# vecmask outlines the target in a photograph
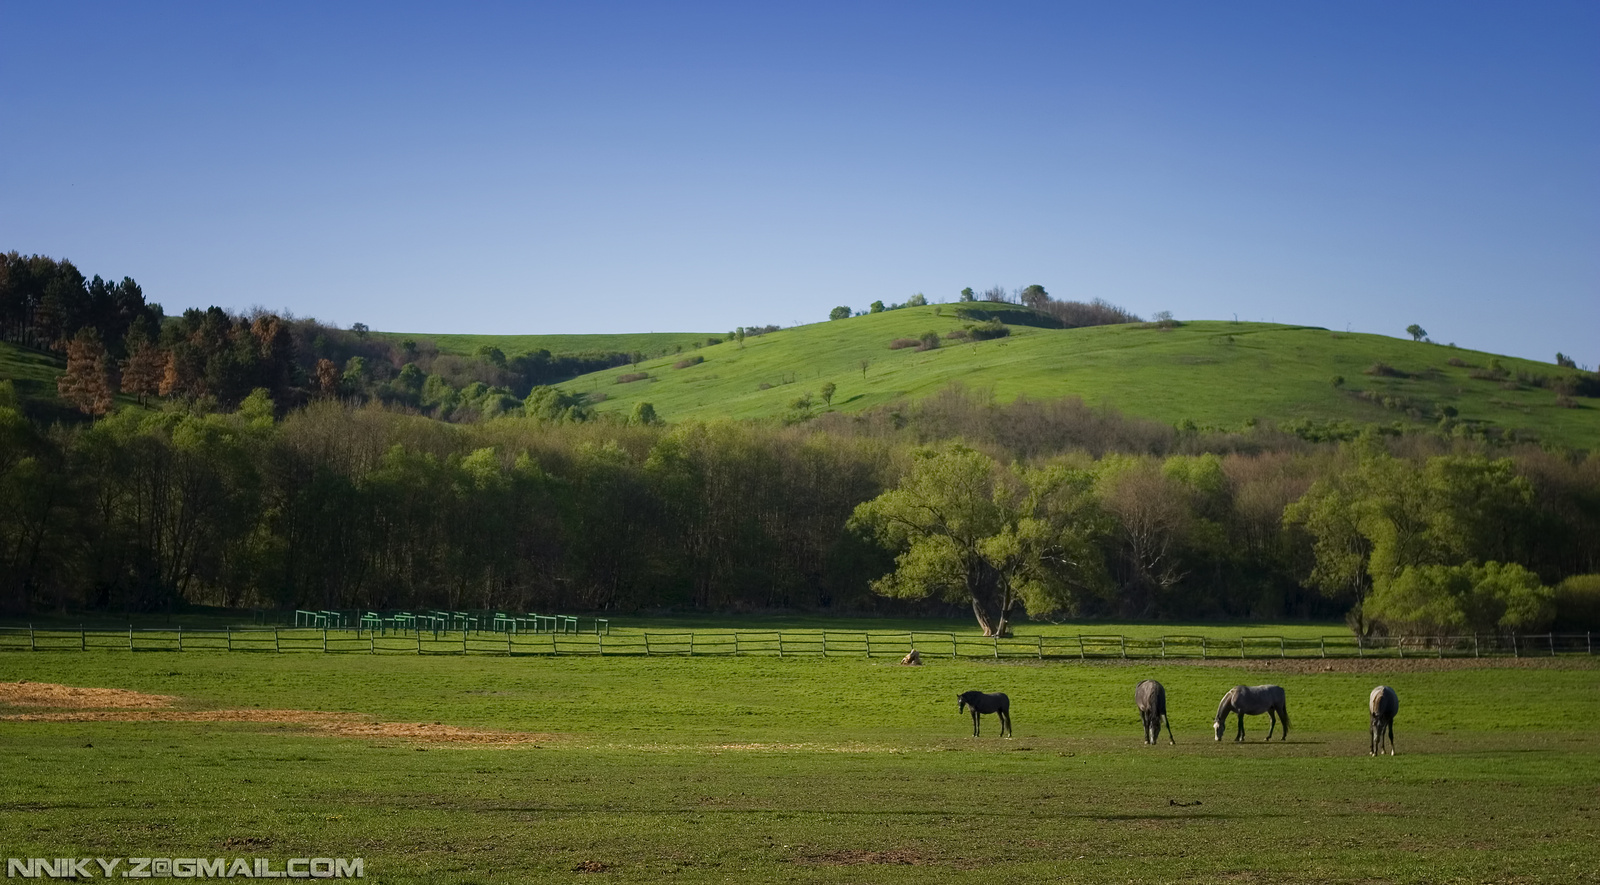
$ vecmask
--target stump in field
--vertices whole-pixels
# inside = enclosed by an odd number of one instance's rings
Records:
[[[913,648],[901,661],[901,665],[920,666],[922,663],[919,652]]]

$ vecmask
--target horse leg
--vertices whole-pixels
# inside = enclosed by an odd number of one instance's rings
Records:
[[[1389,753],[1391,756],[1395,755],[1394,740],[1394,728],[1392,719],[1387,721],[1387,730],[1389,741]]]
[[[1167,732],[1169,736],[1169,744],[1175,745],[1170,727],[1170,720],[1165,713],[1160,715],[1160,720],[1164,720],[1166,723]],[[1160,722],[1158,721],[1156,727],[1153,743],[1158,743],[1160,728]]]
[[[1277,715],[1275,709],[1270,709],[1267,712],[1269,716],[1269,732],[1266,738],[1269,742],[1277,724]]]
[[[1236,742],[1242,742],[1244,739],[1244,730],[1243,726],[1244,718],[1244,713],[1241,711],[1236,712],[1237,720],[1237,727]]]
[[[1002,724],[1002,737],[1008,738],[1012,735],[1010,715],[1008,711],[1003,709],[997,712]]]
[[[980,717],[981,715],[975,707],[972,711],[972,716],[974,727],[973,736],[978,737],[980,733]]]

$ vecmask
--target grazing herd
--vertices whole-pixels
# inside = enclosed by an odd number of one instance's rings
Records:
[[[1214,740],[1222,741],[1229,713],[1237,716],[1236,741],[1244,741],[1244,716],[1267,714],[1270,720],[1268,742],[1281,721],[1281,741],[1286,741],[1290,725],[1285,691],[1278,685],[1245,686],[1240,684],[1226,692],[1219,703],[1213,724]],[[1398,710],[1398,696],[1392,687],[1381,685],[1372,690],[1369,697],[1370,725],[1370,756],[1382,754],[1385,735],[1388,739],[1389,755],[1395,755],[1393,722]],[[1146,679],[1135,687],[1135,702],[1143,724],[1146,745],[1158,743],[1162,722],[1166,723],[1169,742],[1175,744],[1167,714],[1165,689],[1160,682]],[[1002,737],[1011,736],[1010,701],[1006,694],[968,691],[958,695],[958,713],[970,709],[973,722],[973,737],[979,736],[981,714],[996,714],[1000,720]]]

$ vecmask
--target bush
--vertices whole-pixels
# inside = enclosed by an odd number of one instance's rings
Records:
[[[1552,589],[1542,585],[1535,574],[1514,563],[1489,562],[1482,565],[1445,566],[1433,565],[1407,567],[1398,577],[1374,591],[1362,607],[1368,620],[1395,634],[1443,635],[1458,632],[1533,632],[1548,626],[1555,613]]]
[[[1363,374],[1375,376],[1388,377],[1396,377],[1405,378],[1410,376],[1408,374],[1398,369],[1380,361],[1373,364],[1363,371]]]
[[[704,356],[695,355],[676,362],[673,367],[677,369],[687,368],[704,362]]]
[[[1450,357],[1447,361],[1448,364],[1455,367],[1471,367],[1471,365],[1459,357]]]
[[[989,320],[971,327],[968,332],[972,338],[979,340],[990,340],[1009,336],[1011,329],[999,320]]]
[[[630,383],[642,380],[646,380],[650,378],[650,374],[641,372],[642,373],[626,373],[618,377],[616,383],[621,384]]]
[[[940,339],[938,333],[933,331],[926,331],[920,337],[919,344],[917,348],[918,351],[925,351],[933,349],[937,349],[940,345]]]
[[[1555,629],[1567,631],[1589,631],[1600,630],[1600,574],[1569,576],[1554,588],[1555,617],[1554,622]]]
[[[919,339],[909,338],[899,338],[893,340],[889,345],[889,349],[894,350],[907,348],[918,347],[921,343]]]
[[[963,329],[958,329],[946,333],[945,338],[949,340],[964,340],[969,338],[969,333]]]

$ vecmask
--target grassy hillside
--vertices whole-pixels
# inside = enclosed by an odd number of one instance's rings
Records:
[[[672,353],[679,349],[689,351],[696,345],[702,345],[711,337],[724,337],[726,333],[679,332],[667,333],[589,334],[573,335],[500,335],[373,332],[373,336],[398,341],[407,339],[432,342],[441,353],[472,355],[483,345],[496,346],[509,357],[544,349],[554,355],[578,353],[611,352],[631,353],[635,351],[655,356]]]
[[[1010,337],[980,342],[944,340],[936,350],[890,349],[890,342],[932,331],[943,335],[972,323],[955,315],[952,304],[911,308],[805,326],[693,351],[704,362],[675,369],[687,353],[584,376],[563,387],[605,397],[601,411],[627,411],[647,400],[666,421],[723,416],[749,418],[781,415],[803,394],[817,398],[824,383],[837,385],[831,408],[848,412],[928,395],[955,383],[991,390],[999,400],[1079,396],[1093,404],[1107,403],[1129,414],[1173,423],[1188,419],[1200,425],[1238,429],[1253,420],[1282,423],[1297,420],[1433,425],[1448,406],[1462,419],[1507,429],[1523,429],[1551,442],[1590,448],[1600,441],[1600,412],[1594,399],[1577,398],[1575,407],[1561,407],[1554,391],[1527,383],[1531,377],[1573,374],[1550,364],[1380,336],[1274,324],[1197,321],[1166,329],[1131,324],[1064,330],[1012,325]],[[1508,376],[1482,379],[1496,358]],[[642,371],[650,378],[619,384],[620,379]]]
[[[10,381],[25,412],[38,419],[49,420],[60,418],[69,418],[76,413],[63,406],[58,398],[56,380],[65,369],[65,360],[0,341],[0,381]]]

